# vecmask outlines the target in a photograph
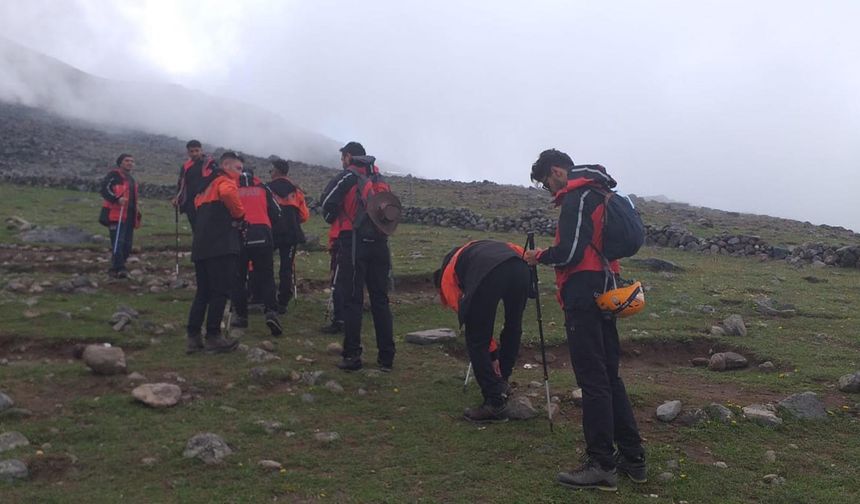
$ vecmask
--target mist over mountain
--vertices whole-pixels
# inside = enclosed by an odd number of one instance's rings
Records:
[[[0,37],[0,100],[43,109],[69,118],[78,119],[101,125],[128,128],[156,134],[165,134],[182,138],[196,138],[222,146],[265,155],[274,153],[282,157],[330,166],[339,166],[338,149],[343,143],[291,124],[283,118],[254,106],[212,96],[173,84],[116,81],[90,75],[60,61]]]

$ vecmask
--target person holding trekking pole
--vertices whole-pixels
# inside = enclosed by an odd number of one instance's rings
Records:
[[[608,316],[595,301],[605,291],[608,283],[614,285],[621,268],[617,260],[607,260],[605,247],[610,243],[603,240],[610,197],[619,197],[610,191],[617,184],[601,165],[575,166],[569,155],[556,149],[544,150],[531,168],[531,179],[552,194],[556,205],[561,207],[554,245],[546,249],[528,250],[524,258],[531,265],[546,265],[555,267],[559,300],[565,313],[565,325],[572,364],[577,382],[583,391],[582,423],[586,446],[586,459],[580,468],[557,474],[557,482],[573,488],[595,488],[611,491],[617,490],[617,473],[627,474],[634,482],[647,482],[645,454],[631,405],[623,382],[619,375],[620,344],[614,316]]]
[[[116,159],[116,168],[111,170],[101,182],[100,194],[104,200],[99,222],[109,228],[111,252],[111,265],[107,275],[113,278],[128,278],[128,273],[125,264],[131,252],[135,228],[139,228],[141,221],[141,216],[138,203],[138,185],[131,173],[135,166],[135,161],[132,155],[123,153]]]

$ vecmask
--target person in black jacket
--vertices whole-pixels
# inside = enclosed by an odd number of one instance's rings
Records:
[[[474,374],[484,398],[483,405],[465,410],[464,417],[468,420],[479,423],[506,421],[505,407],[509,390],[508,380],[514,368],[519,350],[522,331],[522,319],[530,288],[530,271],[522,258],[523,248],[513,244],[490,240],[479,240],[454,248],[445,257],[441,268],[434,273],[434,283],[439,290],[442,303],[457,312],[460,325],[465,325],[465,339]],[[495,346],[493,336],[497,307],[501,301],[504,305],[504,325],[500,334],[498,352],[498,373],[494,367],[493,350]]]
[[[135,166],[134,157],[129,154],[121,154],[116,161],[116,168],[111,170],[103,180],[100,186],[100,194],[104,200],[100,222],[109,227],[110,245],[112,253],[111,266],[107,274],[113,278],[127,278],[128,274],[125,265],[127,259],[132,249],[134,230],[140,226],[141,217],[138,201],[138,185],[131,173]]]
[[[278,295],[278,311],[282,314],[286,313],[287,307],[293,296],[294,284],[295,255],[298,244],[305,243],[306,239],[301,224],[307,220],[309,213],[302,190],[288,178],[290,166],[287,160],[277,159],[272,162],[271,180],[267,185],[281,209],[281,217],[273,224],[274,246],[279,252],[280,257]]]
[[[187,142],[186,147],[188,158],[179,169],[177,185],[177,195],[172,199],[172,204],[179,209],[180,213],[185,213],[193,234],[195,228],[196,216],[196,210],[194,202],[195,197],[205,188],[208,178],[217,165],[213,159],[203,153],[201,142],[193,139]]]

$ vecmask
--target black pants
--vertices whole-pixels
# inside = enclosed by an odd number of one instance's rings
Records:
[[[188,220],[191,232],[194,233],[196,218],[196,209],[193,204],[190,207],[183,210],[185,213]]]
[[[341,289],[337,288],[337,279],[339,275],[338,260],[339,248],[339,241],[335,241],[330,250],[330,274],[331,300],[332,304],[331,315],[332,322],[343,322],[344,318],[343,308],[344,304],[344,295]]]
[[[370,241],[359,240],[356,245],[353,265],[352,236],[346,238],[342,236],[339,240],[341,246],[338,255],[338,270],[336,288],[341,291],[344,298],[344,339],[342,357],[347,358],[358,358],[362,355],[361,335],[362,315],[365,284],[369,295],[378,351],[378,362],[387,365],[392,365],[395,353],[395,346],[393,338],[393,320],[389,305],[388,289],[391,264],[389,248],[386,240]]]
[[[232,299],[233,307],[237,316],[242,317],[248,317],[248,262],[252,264],[255,283],[267,312],[276,311],[277,307],[275,296],[275,287],[273,273],[273,249],[271,245],[259,247],[244,247],[239,256],[234,285],[232,291]]]
[[[278,292],[278,296],[277,303],[285,307],[293,299],[294,265],[296,250],[296,244],[278,244],[278,249],[280,258]]]
[[[486,275],[473,295],[465,321],[465,339],[475,378],[480,387],[485,401],[496,407],[504,404],[505,383],[509,378],[516,363],[522,332],[522,319],[528,296],[530,274],[528,266],[522,260],[512,259],[499,265]],[[504,323],[499,339],[499,361],[502,377],[496,376],[492,368],[489,347],[494,330],[496,313],[499,302],[504,302]]]
[[[205,318],[206,322],[206,336],[215,336],[220,334],[220,328],[226,303],[231,291],[234,278],[237,255],[224,255],[194,262],[197,288],[193,302],[190,310],[187,328],[188,335],[199,334]]]
[[[111,271],[122,271],[126,269],[125,264],[131,252],[134,232],[134,227],[132,219],[122,223],[118,227],[117,223],[113,223],[109,226],[111,258]],[[117,232],[119,235],[119,242],[117,242]]]
[[[607,469],[615,466],[613,458],[614,445],[627,456],[635,458],[643,453],[640,436],[629,399],[623,382],[619,375],[620,345],[615,319],[606,320],[595,304],[594,297],[595,289],[602,291],[603,273],[584,272],[576,274],[563,286],[562,295],[565,306],[566,329],[572,364],[577,382],[583,392],[582,421],[587,454]],[[595,287],[588,288],[588,283]]]

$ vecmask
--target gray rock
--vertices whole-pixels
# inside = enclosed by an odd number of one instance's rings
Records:
[[[314,439],[320,442],[328,444],[336,441],[340,439],[340,435],[336,432],[318,432],[314,434]]]
[[[508,401],[506,408],[507,415],[510,419],[517,420],[527,420],[537,416],[538,412],[534,407],[528,397],[519,396]]]
[[[772,450],[767,450],[764,455],[766,462],[771,463],[775,463],[777,459],[776,451]]]
[[[717,403],[713,403],[708,406],[705,409],[706,414],[713,420],[723,423],[730,423],[734,418],[734,413],[729,408]]]
[[[719,461],[714,463],[714,466],[721,469],[727,469],[728,467],[728,466],[725,462],[721,461]]]
[[[280,360],[280,357],[259,347],[255,347],[248,350],[247,355],[247,361],[255,363],[262,363],[271,361],[276,360]]]
[[[688,427],[696,426],[705,422],[708,420],[708,414],[702,409],[696,408],[688,411],[685,411],[679,415],[676,421],[679,424]]]
[[[856,373],[844,375],[839,378],[838,385],[839,390],[846,393],[856,393],[860,392],[860,371],[857,371]]]
[[[743,356],[734,352],[722,352],[720,353],[716,353],[711,356],[708,366],[711,371],[725,371],[744,368],[748,366],[748,360]]]
[[[0,436],[0,452],[3,452],[15,449],[19,447],[26,446],[30,444],[27,438],[23,434],[13,431],[1,433]]]
[[[344,389],[339,383],[334,380],[329,380],[324,384],[324,388],[334,393],[341,393],[345,390]]]
[[[681,411],[682,407],[681,401],[677,400],[670,401],[667,401],[656,408],[656,415],[657,419],[663,422],[670,422],[677,418]]]
[[[268,352],[273,352],[275,351],[275,347],[274,343],[268,340],[263,340],[259,345],[259,347]]]
[[[126,359],[123,351],[120,347],[108,347],[101,345],[87,345],[83,353],[82,358],[84,362],[93,372],[103,375],[108,375],[125,374],[127,371]]]
[[[326,352],[331,355],[341,355],[343,350],[341,343],[333,342],[328,344],[326,348]]]
[[[661,472],[657,477],[658,481],[665,483],[671,482],[674,478],[674,474],[670,472]]]
[[[454,330],[447,328],[440,328],[438,329],[433,329],[408,333],[405,338],[406,342],[419,345],[426,345],[442,343],[455,340],[456,338],[456,333]]]
[[[0,413],[8,409],[13,408],[15,404],[13,400],[9,396],[2,392],[0,392]]]
[[[320,370],[315,371],[301,372],[301,381],[307,385],[312,386],[316,385],[320,378],[323,376],[324,372]]]
[[[196,458],[202,461],[206,464],[213,464],[220,463],[224,458],[233,452],[223,438],[213,433],[199,433],[189,439],[182,455],[187,458]]]
[[[823,403],[814,392],[809,391],[792,395],[783,400],[778,403],[779,409],[796,418],[804,420],[818,420],[827,418],[827,412]]]
[[[272,460],[261,460],[257,463],[260,467],[266,470],[279,470],[283,468],[283,465],[279,462]]]
[[[783,422],[783,420],[777,416],[773,407],[769,405],[753,404],[743,408],[742,410],[745,417],[754,422],[764,426],[773,427],[780,426]]]
[[[574,405],[579,406],[583,405],[582,404],[583,396],[581,388],[577,388],[572,391],[571,396],[572,401]]]
[[[25,479],[29,477],[29,472],[27,466],[21,461],[16,459],[0,460],[0,481],[7,482],[12,482],[16,480]]]
[[[762,480],[767,484],[774,485],[784,485],[786,481],[784,477],[779,476],[776,474],[770,474],[763,476]]]
[[[726,330],[719,326],[712,326],[710,330],[710,335],[713,336],[718,337],[725,336],[726,334]]]
[[[150,383],[141,385],[132,390],[132,395],[136,400],[154,408],[166,408],[176,405],[182,397],[182,392],[179,386],[169,383]]]
[[[723,326],[725,329],[727,335],[734,336],[747,336],[747,329],[741,315],[733,314],[727,317],[723,322]]]
[[[130,381],[140,381],[147,380],[145,376],[138,372],[133,372],[126,377]]]
[[[158,461],[158,459],[154,457],[145,457],[140,460],[141,464],[147,466],[151,466],[155,465]]]
[[[758,365],[759,372],[760,371],[766,373],[771,373],[776,371],[776,366],[770,361],[766,361]]]
[[[254,423],[260,426],[266,433],[270,434],[274,434],[280,431],[284,430],[284,426],[281,422],[264,420],[260,420]]]
[[[792,317],[797,314],[796,308],[792,305],[779,303],[776,301],[768,297],[762,297],[755,300],[756,307],[756,311],[764,315],[782,317]]]

